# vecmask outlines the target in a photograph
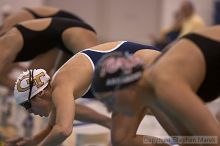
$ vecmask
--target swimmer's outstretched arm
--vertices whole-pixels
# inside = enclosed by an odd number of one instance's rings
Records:
[[[68,83],[64,85],[62,84],[57,85],[53,90],[52,94],[52,98],[55,110],[56,110],[55,123],[53,127],[50,132],[38,146],[54,146],[62,143],[72,132],[72,126],[75,114],[75,105],[74,98],[72,94],[72,90],[71,86],[68,86]],[[65,94],[65,99],[64,97]]]
[[[49,127],[47,126],[46,128],[39,133],[33,137],[29,138],[25,137],[14,137],[6,140],[4,144],[4,146],[18,146],[16,145],[23,146],[35,146],[43,140],[47,135],[50,131],[52,128],[53,127]]]
[[[75,119],[80,121],[92,123],[96,123],[101,125],[107,128],[111,129],[111,119],[108,117],[99,113],[92,109],[86,106],[78,104],[76,104],[76,112]]]
[[[49,117],[49,121],[48,124],[44,129],[34,136],[30,138],[22,137],[14,137],[6,140],[4,146],[18,146],[16,145],[23,146],[35,146],[41,142],[50,132],[51,131],[53,126],[55,122],[54,119],[55,121],[55,113],[53,112],[52,111]]]
[[[72,132],[72,126],[75,115],[75,105],[74,100],[82,96],[87,89],[92,80],[93,70],[91,65],[87,58],[82,55],[78,54],[77,56],[77,54],[73,57],[62,66],[55,74],[51,82],[52,92],[52,101],[56,110],[56,123],[53,127],[51,131],[48,135],[38,146],[51,146],[59,144],[63,142]]]

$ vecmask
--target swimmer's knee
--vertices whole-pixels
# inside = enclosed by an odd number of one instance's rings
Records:
[[[153,96],[152,100],[160,99],[164,97],[165,96],[160,96],[162,95],[169,89],[169,85],[172,84],[172,79],[168,76],[165,74],[164,74],[159,70],[154,70],[153,72],[152,70],[148,77],[148,83],[153,92],[152,92],[154,96]],[[154,98],[155,97],[157,98]]]

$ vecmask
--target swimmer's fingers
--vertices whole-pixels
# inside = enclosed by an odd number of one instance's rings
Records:
[[[31,141],[29,138],[16,137],[18,138],[14,138],[6,141],[4,146],[30,146],[31,144],[30,145]]]
[[[23,140],[25,138],[21,137],[12,137],[14,138],[10,138],[5,141],[6,144],[14,144],[18,142]]]
[[[3,146],[18,146],[16,144],[8,143],[4,143]]]
[[[30,141],[26,139],[23,140],[16,143],[17,146],[29,146],[29,143]]]

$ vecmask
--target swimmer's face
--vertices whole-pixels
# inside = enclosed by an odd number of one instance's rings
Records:
[[[51,110],[52,104],[53,103],[49,100],[47,99],[50,99],[51,95],[50,91],[46,89],[37,94],[36,96],[31,99],[31,108],[29,109],[28,110],[29,113],[34,113],[32,114],[38,115],[42,117],[43,116],[47,117],[49,114]]]

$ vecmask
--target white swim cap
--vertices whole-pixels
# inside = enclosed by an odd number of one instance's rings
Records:
[[[20,104],[28,100],[29,92],[30,88],[29,79],[29,70],[26,71],[19,75],[15,84],[14,90],[14,94],[16,101],[17,104]],[[32,89],[31,95],[30,98],[31,98],[40,92],[45,88],[46,88],[49,83],[50,78],[49,76],[44,69],[33,69],[33,75],[34,83]]]

